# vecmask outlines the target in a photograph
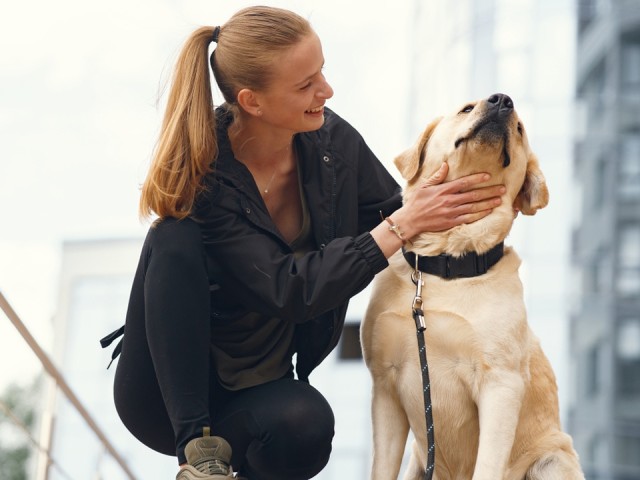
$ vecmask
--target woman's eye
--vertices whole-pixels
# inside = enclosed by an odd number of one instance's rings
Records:
[[[462,113],[468,113],[472,111],[474,107],[473,105],[467,105],[459,112]]]

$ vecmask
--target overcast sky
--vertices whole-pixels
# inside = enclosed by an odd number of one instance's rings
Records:
[[[26,0],[5,4],[0,21],[0,289],[39,342],[48,350],[51,345],[51,318],[55,312],[59,262],[63,241],[144,236],[148,226],[137,217],[139,186],[145,175],[162,116],[163,90],[182,42],[198,26],[223,24],[236,10],[256,2],[212,0],[112,0],[108,2],[81,0]],[[336,92],[329,105],[357,127],[380,158],[387,163],[418,134],[404,131],[398,119],[404,106],[393,96],[408,78],[407,44],[411,2],[312,0],[263,2],[292,9],[309,19],[322,39],[326,61],[325,74]],[[0,315],[0,349],[3,361],[12,357],[15,365],[36,362],[7,320]],[[0,385],[8,378],[20,378],[22,370],[17,367],[0,373]]]

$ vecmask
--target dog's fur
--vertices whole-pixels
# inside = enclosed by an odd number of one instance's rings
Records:
[[[505,247],[504,257],[484,275],[471,278],[445,279],[425,274],[422,295],[427,328],[425,332],[435,428],[436,455],[434,480],[535,480],[571,480],[584,478],[570,436],[561,431],[555,375],[527,321],[519,272],[520,259],[512,247]],[[510,98],[501,94],[468,104],[457,113],[437,119],[428,126],[415,145],[394,160],[406,183],[405,199],[445,162],[450,166],[447,180],[482,171],[491,173],[490,183],[506,185],[501,205],[483,219],[441,232],[419,234],[406,248],[421,256],[445,254],[460,256],[473,251],[483,254],[506,238],[515,219],[514,209],[530,216],[549,202],[545,180]],[[409,428],[415,436],[410,463],[404,479],[422,480],[427,456],[427,441],[420,366],[412,304],[417,289],[411,279],[412,268],[399,252],[390,259],[390,266],[376,277],[361,335],[364,357],[373,379],[372,411],[374,452],[371,479],[390,480],[398,477]]]

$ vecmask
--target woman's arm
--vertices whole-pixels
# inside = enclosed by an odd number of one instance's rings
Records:
[[[474,187],[489,180],[489,174],[479,173],[460,178],[446,183],[442,183],[448,172],[448,165],[444,162],[441,167],[425,184],[406,200],[404,205],[388,217],[395,226],[403,238],[407,240],[422,232],[433,232],[445,230],[461,224],[474,222],[486,216],[501,203],[500,195],[504,193],[504,186],[500,185],[475,189]],[[390,222],[383,221],[370,232],[387,259],[404,244],[399,235],[390,229]]]

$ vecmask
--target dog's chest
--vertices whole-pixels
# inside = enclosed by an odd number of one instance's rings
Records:
[[[507,252],[506,256],[486,275],[468,279],[445,280],[429,275],[422,276],[424,283],[421,294],[426,326],[426,339],[430,368],[442,381],[444,385],[462,382],[472,385],[482,373],[482,365],[490,364],[497,355],[505,363],[518,363],[518,343],[527,341],[527,331],[526,316],[521,283],[517,273],[518,257]],[[393,313],[394,320],[385,325],[381,325],[379,338],[401,338],[402,352],[395,351],[395,368],[406,362],[407,369],[419,368],[415,324],[412,319],[412,303],[416,293],[416,286],[411,280],[411,269],[401,263],[392,263],[393,274],[387,271],[389,277],[378,279],[383,283],[403,286],[393,289],[393,294],[385,295],[378,290],[378,313],[386,312]]]

